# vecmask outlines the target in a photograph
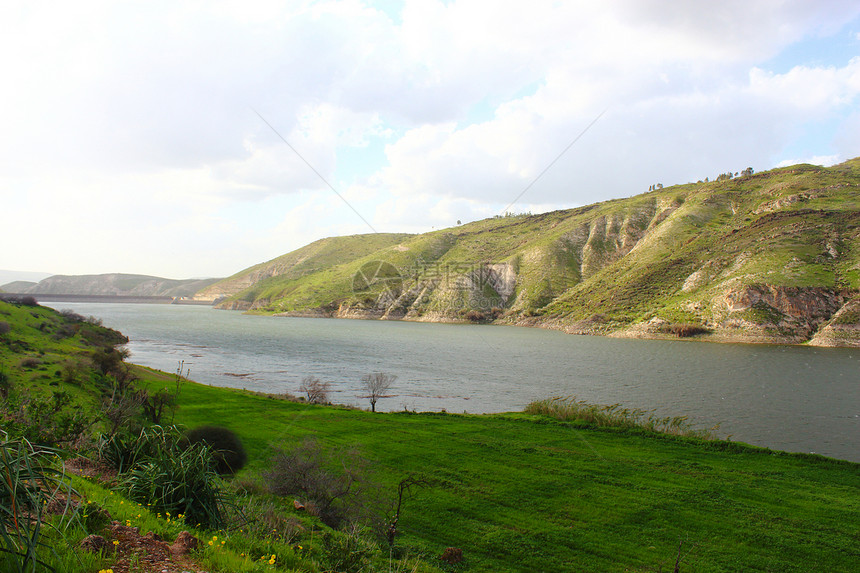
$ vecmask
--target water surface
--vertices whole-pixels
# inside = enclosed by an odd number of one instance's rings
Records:
[[[661,415],[688,415],[704,428],[720,423],[720,434],[736,440],[788,451],[813,452],[860,462],[860,350],[770,345],[719,344],[684,341],[631,340],[569,335],[554,331],[513,327],[253,316],[198,306],[80,303],[52,303],[57,308],[70,308],[81,314],[97,316],[129,337],[133,362],[173,372],[183,360],[193,380],[207,384],[278,393],[297,393],[303,377],[313,375],[332,383],[332,401],[369,407],[360,396],[360,377],[377,370],[398,376],[389,398],[379,401],[377,409],[484,413],[520,410],[533,399],[572,395],[594,403],[614,403],[656,411]]]

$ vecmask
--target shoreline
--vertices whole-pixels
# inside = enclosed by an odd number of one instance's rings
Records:
[[[556,320],[528,319],[484,321],[478,322],[441,315],[433,316],[410,317],[406,315],[393,316],[388,313],[373,311],[328,312],[317,308],[303,311],[290,311],[274,313],[258,312],[251,310],[240,311],[246,314],[294,318],[319,318],[382,321],[396,321],[422,323],[457,324],[484,326],[509,326],[553,330],[575,335],[631,339],[701,342],[724,344],[782,345],[822,348],[860,348],[860,328],[845,328],[837,330],[829,325],[824,327],[808,338],[798,336],[778,336],[764,332],[762,326],[751,327],[743,334],[737,334],[738,329],[716,329],[710,332],[686,336],[679,336],[655,331],[660,323],[641,323],[613,328],[608,325],[602,327],[588,326],[582,323],[562,323]],[[836,330],[835,334],[824,332],[828,329]],[[214,307],[218,310],[241,310],[237,309],[221,309]]]

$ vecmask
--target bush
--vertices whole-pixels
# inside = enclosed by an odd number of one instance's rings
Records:
[[[8,399],[13,387],[13,383],[11,377],[4,370],[0,370],[0,396],[4,401]]]
[[[73,322],[82,322],[85,320],[83,316],[77,313],[70,309],[63,309],[59,311],[60,315],[67,320]]]
[[[308,402],[314,404],[323,404],[329,402],[329,393],[331,385],[327,382],[324,382],[317,378],[312,376],[306,376],[299,387],[299,391],[306,394]]]
[[[109,346],[104,348],[99,348],[92,353],[91,358],[94,367],[103,374],[108,375],[119,375],[124,374],[123,370],[124,361],[129,355],[129,351],[125,348],[118,348]]]
[[[78,361],[70,360],[66,360],[61,364],[60,371],[60,376],[63,382],[76,385],[80,385],[83,377],[86,373],[87,369],[85,365]]]
[[[10,396],[0,404],[0,422],[11,437],[24,438],[33,443],[49,446],[79,442],[94,421],[86,416],[72,401],[71,395],[62,391],[55,391],[49,396],[39,396],[31,397],[26,391],[18,395]]]
[[[226,499],[220,477],[215,470],[211,449],[204,444],[193,444],[183,448],[181,433],[174,427],[153,426],[142,430],[137,437],[124,437],[112,436],[101,441],[99,449],[100,459],[117,467],[121,480],[119,488],[132,500],[144,504],[150,504],[153,510],[175,516],[183,515],[187,524],[216,529],[224,525]]]
[[[4,335],[10,332],[11,331],[11,327],[8,322],[2,321],[0,321],[0,335]]]
[[[317,515],[326,525],[335,528],[345,522],[357,522],[370,517],[372,513],[371,505],[377,488],[365,476],[366,464],[356,450],[326,449],[314,438],[310,437],[290,450],[277,450],[270,462],[270,469],[262,475],[270,491],[279,496],[299,496],[309,513]]]
[[[664,324],[659,328],[659,332],[666,334],[671,334],[680,338],[691,337],[700,334],[705,334],[710,332],[710,329],[698,324],[684,323],[679,324]]]
[[[211,448],[216,471],[221,475],[233,475],[244,467],[247,461],[247,454],[239,437],[232,431],[224,427],[212,426],[202,426],[189,431],[185,434],[183,443],[189,446],[204,444]]]
[[[371,558],[379,549],[378,545],[374,542],[370,531],[365,527],[354,525],[342,533],[326,532],[322,535],[323,546],[325,550],[325,557],[332,571],[341,571],[345,573],[359,573],[370,570]]]
[[[37,358],[33,357],[25,357],[19,361],[19,366],[26,369],[32,369],[37,367],[41,365],[42,361]]]
[[[487,320],[487,316],[483,312],[476,310],[470,310],[465,314],[465,318],[471,322],[482,322]]]

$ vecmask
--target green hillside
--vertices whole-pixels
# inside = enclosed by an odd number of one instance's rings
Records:
[[[326,239],[227,279],[236,290],[221,307],[271,313],[439,321],[467,320],[550,327],[577,333],[651,337],[689,335],[716,340],[804,342],[821,345],[860,345],[860,298],[860,158],[828,168],[800,165],[732,178],[674,186],[629,198],[545,214],[498,217],[420,235],[367,235]],[[280,271],[260,277],[261,270],[276,265]]]
[[[232,306],[248,309],[254,302],[258,306],[271,295],[271,285],[276,285],[284,281],[296,280],[324,271],[345,261],[356,259],[398,243],[411,237],[407,234],[369,234],[321,239],[294,251],[267,262],[256,265],[217,282],[196,293],[195,298],[199,300],[216,300],[231,296]]]

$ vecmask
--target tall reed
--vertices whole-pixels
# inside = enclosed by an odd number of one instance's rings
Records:
[[[649,410],[625,408],[619,404],[605,405],[589,403],[583,400],[577,400],[575,396],[549,398],[532,402],[525,407],[524,413],[548,416],[563,421],[581,421],[601,427],[638,428],[667,434],[697,437],[705,439],[715,439],[716,427],[709,429],[699,429],[694,427],[687,416],[675,416],[661,417]]]

